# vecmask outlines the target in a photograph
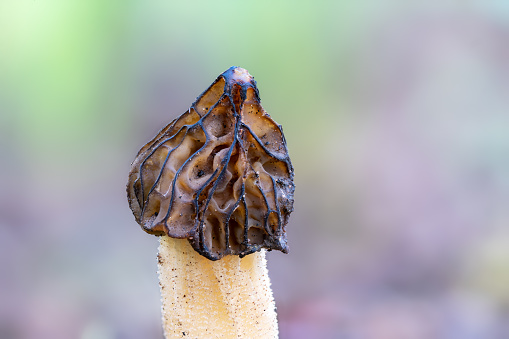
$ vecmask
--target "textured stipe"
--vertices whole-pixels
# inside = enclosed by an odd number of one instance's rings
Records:
[[[286,232],[285,228],[293,208],[293,171],[281,126],[274,122],[261,106],[256,82],[246,70],[238,67],[232,67],[219,76],[207,90],[197,98],[189,110],[160,131],[158,135],[141,149],[132,165],[127,188],[129,204],[137,221],[147,233],[158,235],[167,235],[174,238],[187,238],[196,251],[211,260],[216,260],[230,254],[244,256],[264,248],[288,252]]]
[[[158,259],[160,285],[162,298],[162,313],[165,338],[244,338],[269,339],[278,338],[278,331],[275,307],[266,266],[265,250],[242,258],[235,256],[229,256],[217,261],[208,260],[194,251],[186,240],[161,236]]]

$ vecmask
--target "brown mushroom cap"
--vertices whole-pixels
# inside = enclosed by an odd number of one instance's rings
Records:
[[[161,130],[155,138],[142,147],[132,165],[127,186],[128,200],[136,220],[147,233],[187,239],[197,252],[213,261],[230,254],[244,256],[264,248],[288,253],[287,238],[285,228],[293,208],[293,171],[281,126],[275,123],[261,106],[256,82],[246,70],[238,67],[231,67],[219,76],[207,90],[198,97],[189,110]]]

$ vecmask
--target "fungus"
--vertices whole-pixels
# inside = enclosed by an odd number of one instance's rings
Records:
[[[264,249],[288,252],[286,225],[293,208],[293,171],[281,126],[275,123],[262,107],[256,83],[246,69],[231,67],[219,76],[206,91],[201,94],[187,111],[161,130],[154,139],[142,147],[132,165],[127,186],[128,200],[136,220],[147,233],[160,236],[159,259],[159,272],[163,305],[163,319],[166,336],[217,337],[249,337],[250,332],[256,337],[277,337],[277,324],[273,299],[266,268]]]

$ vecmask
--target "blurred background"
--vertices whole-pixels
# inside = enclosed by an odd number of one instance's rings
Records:
[[[185,111],[195,99],[222,72],[234,64],[248,69],[257,81],[264,107],[284,128],[296,174],[295,210],[288,226],[291,254],[268,253],[269,269],[278,310],[281,338],[414,339],[509,339],[509,2],[504,0],[420,1],[162,1],[104,1],[10,0],[0,2],[0,339],[50,338],[109,339],[162,338],[159,293],[156,271],[157,239],[142,232],[128,208],[125,189],[130,164],[138,150],[165,125]]]

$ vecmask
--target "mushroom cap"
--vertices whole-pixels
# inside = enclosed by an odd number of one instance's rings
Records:
[[[146,232],[155,235],[167,235],[174,238],[187,238],[196,251],[211,260],[216,260],[231,254],[242,256],[264,249],[288,252],[286,226],[290,214],[293,210],[294,174],[281,126],[274,122],[261,106],[259,93],[253,78],[244,68],[231,67],[219,76],[209,88],[198,97],[189,110],[162,129],[155,138],[142,147],[132,165],[127,186],[128,200],[136,220]]]

